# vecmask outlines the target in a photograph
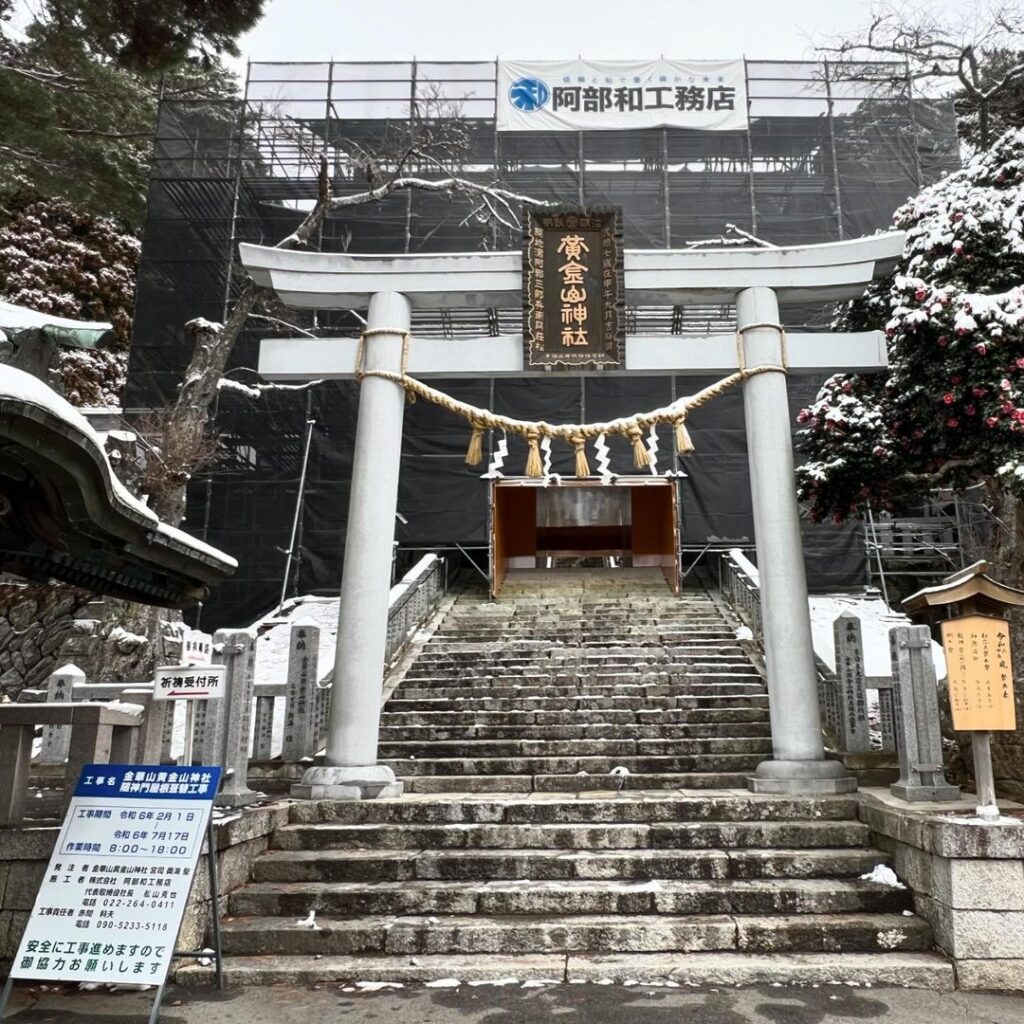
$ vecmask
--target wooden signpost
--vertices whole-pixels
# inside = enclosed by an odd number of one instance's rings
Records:
[[[987,575],[987,563],[981,561],[947,577],[941,584],[921,590],[902,602],[909,613],[926,613],[933,609],[947,609],[955,604],[961,615],[941,622],[940,627],[946,660],[950,702],[954,729],[971,732],[979,818],[997,819],[999,815],[995,791],[991,752],[991,731],[1015,731],[1016,723],[1009,622],[1003,617],[1009,608],[1024,606],[1024,592],[1000,583]]]
[[[954,729],[971,732],[978,801],[977,813],[980,817],[999,818],[992,765],[990,732],[995,731],[1013,731],[1016,727],[1012,667],[1009,637],[1009,623],[1004,619],[986,615],[972,614],[941,622],[941,634],[946,658],[949,693]]]

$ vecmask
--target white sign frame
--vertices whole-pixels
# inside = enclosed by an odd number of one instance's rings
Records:
[[[226,665],[208,665],[206,666],[166,666],[157,668],[155,673],[153,697],[153,701],[182,700],[202,700],[221,699],[225,696],[226,682]]]
[[[221,775],[221,768],[204,766],[94,764],[83,767],[10,971],[8,986],[14,980],[163,985],[175,950],[184,912],[187,907]]]

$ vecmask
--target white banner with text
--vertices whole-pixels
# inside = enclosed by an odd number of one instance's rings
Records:
[[[660,59],[640,62],[546,61],[498,61],[496,118],[498,131],[548,131],[645,128],[663,126],[711,130],[742,130],[748,125],[744,61],[688,62]]]

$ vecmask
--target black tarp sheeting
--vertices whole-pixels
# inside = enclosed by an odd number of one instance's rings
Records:
[[[271,244],[292,230],[315,194],[319,154],[328,152],[335,194],[359,192],[368,184],[354,153],[387,149],[409,115],[409,96],[457,101],[467,138],[460,173],[541,198],[622,207],[625,241],[629,247],[675,246],[721,234],[728,222],[777,244],[806,244],[854,237],[888,226],[893,208],[957,164],[955,126],[949,102],[911,99],[905,82],[867,82],[860,66],[748,61],[749,132],[663,130],[496,134],[493,121],[493,64],[253,64],[246,100],[221,104],[164,101],[158,117],[125,409],[130,416],[173,397],[189,355],[188,319],[222,320],[241,279],[235,262],[237,241]],[[306,421],[315,420],[289,592],[336,592],[340,574],[358,390],[353,383],[334,381],[300,392],[268,392],[258,401],[223,392],[215,420],[221,448],[215,466],[198,473],[190,488],[187,528],[239,558],[238,575],[215,593],[201,614],[204,628],[245,623],[277,602],[296,502]],[[487,545],[487,484],[462,462],[469,434],[465,424],[422,401],[407,407],[396,538],[404,548]],[[709,543],[753,544],[741,395],[737,391],[694,413],[689,425],[698,451],[678,464],[670,429],[659,431],[660,467],[684,470],[679,486],[683,542],[693,554]],[[519,247],[516,233],[476,224],[463,202],[439,194],[401,194],[327,218],[318,245],[355,252],[454,251]],[[524,418],[592,421],[659,406],[708,382],[678,375],[658,378],[554,376],[540,380],[441,381],[438,386],[459,398]],[[864,550],[859,530],[807,523],[804,529],[809,581],[818,590],[863,582]],[[735,314],[730,307],[628,308],[627,329],[630,333],[696,334],[731,330]],[[519,332],[519,309],[415,312],[414,333],[448,337]],[[301,328],[329,336],[358,333],[357,321],[344,310],[297,311],[271,310]],[[261,337],[286,335],[282,327],[252,320],[233,351],[230,375],[251,380]],[[781,311],[787,328],[827,327],[829,310],[804,306]],[[823,382],[794,376],[789,382],[793,415]],[[613,470],[632,472],[629,444],[612,437]],[[523,472],[526,443],[509,438],[508,474]],[[552,469],[571,473],[571,450],[555,443]]]

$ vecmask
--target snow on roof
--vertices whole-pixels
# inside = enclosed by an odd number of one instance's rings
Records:
[[[92,441],[106,468],[106,474],[117,502],[131,508],[133,512],[151,524],[155,531],[187,547],[235,567],[238,562],[228,555],[173,527],[160,522],[156,514],[143,502],[129,491],[119,479],[111,467],[100,436],[81,413],[43,381],[25,372],[4,364],[0,364],[0,399],[13,399],[38,408],[60,420]]]
[[[112,331],[112,324],[108,322],[88,321],[63,317],[48,313],[44,313],[22,306],[0,300],[0,328],[17,330],[50,326],[86,330]]]

